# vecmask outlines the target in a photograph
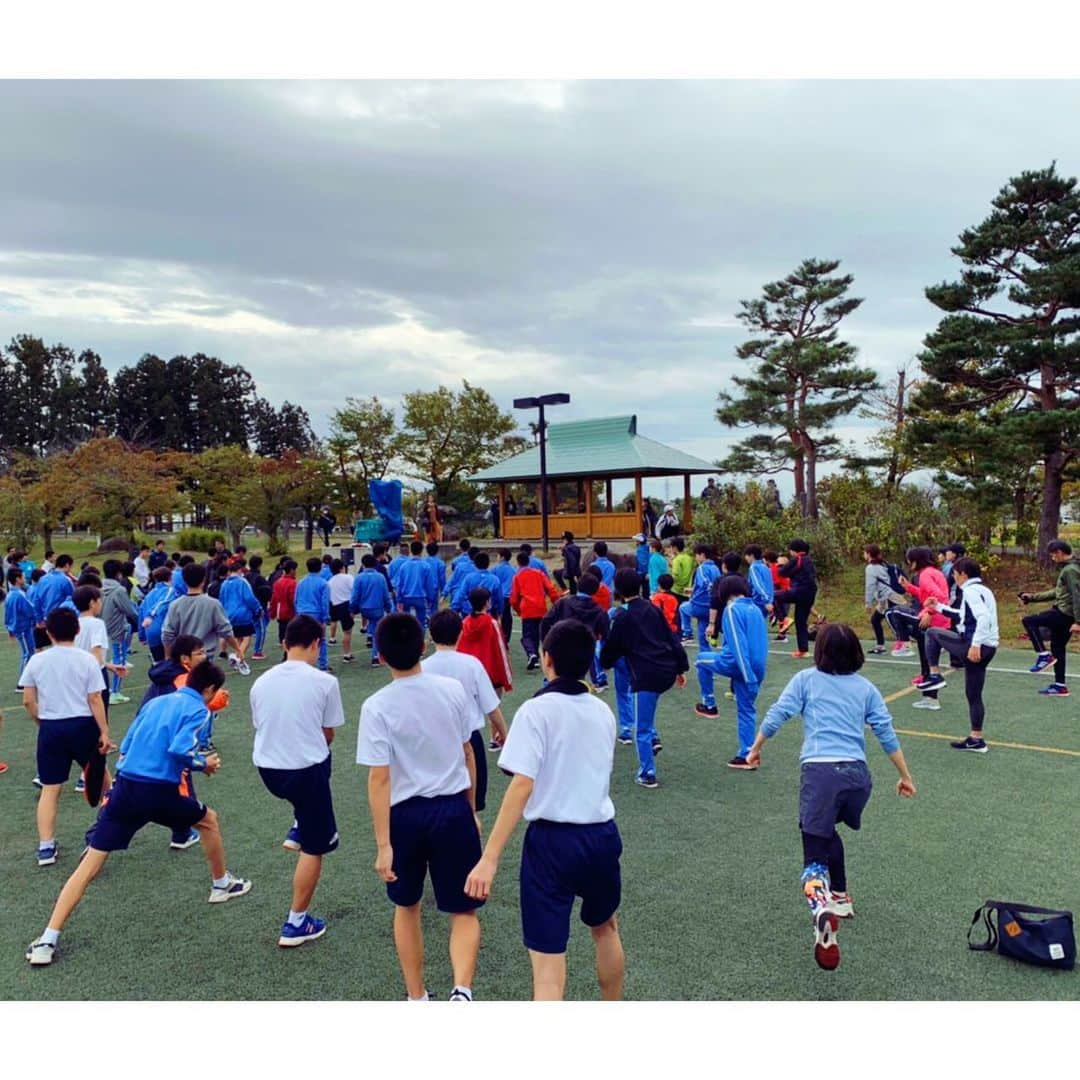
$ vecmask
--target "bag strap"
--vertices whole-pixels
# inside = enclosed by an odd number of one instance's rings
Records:
[[[988,901],[974,913],[967,935],[968,946],[971,951],[991,951],[997,946],[998,934],[991,917],[992,913],[998,910],[996,901]],[[987,936],[986,942],[979,944],[972,942],[972,935],[976,926],[979,922],[980,916],[984,922]]]
[[[1010,911],[1025,914],[1056,916],[1067,916],[1071,921],[1072,917],[1072,912],[1017,903],[1002,901],[987,901],[984,906],[991,906],[997,909],[1006,909]]]

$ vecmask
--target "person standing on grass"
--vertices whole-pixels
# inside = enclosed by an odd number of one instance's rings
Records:
[[[597,571],[602,581],[609,589],[613,589],[616,570],[614,563],[608,557],[609,547],[605,541],[597,541],[593,546],[594,557],[589,567]]]
[[[1053,682],[1038,692],[1045,696],[1068,696],[1069,690],[1066,681],[1067,648],[1072,635],[1080,632],[1080,561],[1073,556],[1071,545],[1063,540],[1053,540],[1047,546],[1049,558],[1059,568],[1055,589],[1035,593],[1023,592],[1019,598],[1025,606],[1032,602],[1054,601],[1052,607],[1037,614],[1023,616],[1022,623],[1036,652],[1036,660],[1030,671],[1037,674],[1053,664],[1054,670]],[[1046,649],[1043,633],[1044,629],[1049,632],[1050,648]]]
[[[323,636],[319,647],[318,664],[319,670],[325,672],[329,670],[325,629],[330,617],[330,596],[327,581],[321,575],[322,561],[313,555],[306,561],[307,575],[297,583],[294,602],[296,615],[307,615],[313,618],[323,626]]]
[[[857,831],[873,785],[866,760],[865,730],[868,725],[898,772],[897,795],[912,797],[917,792],[881,692],[858,672],[865,660],[856,632],[843,623],[824,626],[815,641],[814,666],[799,672],[790,680],[774,705],[768,710],[746,760],[752,768],[759,767],[765,741],[775,735],[786,722],[799,713],[803,719],[803,741],[800,756],[799,824],[803,849],[802,892],[810,908],[814,933],[814,956],[822,969],[834,970],[841,960],[837,940],[838,920],[855,914],[846,876],[844,845],[836,827],[840,822]]]
[[[424,650],[424,630],[412,616],[392,613],[381,621],[375,633],[379,652],[391,671],[392,682],[366,699],[361,708],[356,763],[368,766],[368,795],[377,851],[375,868],[394,907],[394,939],[409,1001],[430,1001],[424,979],[421,907],[425,879],[429,873],[438,909],[450,916],[450,955],[454,981],[450,1001],[470,1002],[480,941],[480,927],[477,911],[484,901],[465,894],[465,880],[481,856],[479,821],[475,812],[476,769],[471,742],[471,711],[465,691],[456,680],[424,672],[420,663]]]
[[[544,638],[543,665],[548,685],[518,709],[497,765],[512,776],[485,850],[469,874],[464,891],[477,902],[489,898],[501,856],[521,817],[528,822],[521,858],[520,907],[524,943],[531,958],[534,1000],[562,1000],[565,994],[567,949],[575,897],[582,897],[581,918],[590,929],[595,945],[597,975],[603,1000],[622,999],[625,961],[616,915],[621,899],[621,842],[609,789],[614,760],[615,720],[608,706],[588,693],[583,682],[592,658],[593,635],[583,624],[568,619],[555,625]]]
[[[577,593],[565,595],[559,599],[541,621],[540,630],[540,641],[544,640],[557,623],[569,619],[575,619],[585,625],[594,636],[594,659],[589,671],[593,687],[598,693],[607,688],[608,680],[599,663],[599,655],[609,630],[609,613],[601,609],[594,599],[596,591],[600,584],[599,576],[591,572],[581,576]]]
[[[139,629],[138,613],[129,596],[124,582],[124,563],[109,559],[103,565],[104,579],[102,590],[102,608],[101,617],[106,626],[111,649],[113,668],[110,701],[116,704],[126,704],[130,699],[121,692],[122,680],[126,674],[128,654],[132,632]]]
[[[371,667],[377,667],[380,663],[376,632],[379,623],[383,617],[393,611],[389,585],[386,576],[379,571],[373,554],[365,554],[361,560],[361,571],[354,577],[350,602],[350,613],[360,616],[367,629],[368,646],[372,649]]]
[[[277,621],[279,646],[282,647],[284,660],[284,641],[287,625],[295,616],[295,596],[297,584],[296,577],[297,563],[293,559],[286,557],[281,564],[281,575],[272,583],[268,613],[269,617]]]
[[[346,571],[343,561],[336,557],[331,564],[332,576],[328,584],[331,622],[332,627],[340,624],[342,635],[342,663],[353,663],[355,658],[352,653],[352,633],[355,623],[350,609],[354,578]]]
[[[527,658],[527,671],[535,670],[540,664],[540,623],[547,611],[547,599],[554,603],[560,598],[557,588],[541,571],[530,566],[530,555],[524,551],[518,551],[517,560],[519,569],[512,582],[510,598],[510,605],[522,620],[521,643]]]
[[[260,614],[256,622],[252,659],[259,660],[265,659],[265,642],[268,626],[268,615],[267,610],[271,594],[271,588],[269,583],[262,573],[263,559],[261,555],[252,555],[248,561],[248,581],[259,604]]]
[[[555,581],[560,588],[572,594],[577,592],[577,582],[581,575],[581,549],[575,542],[574,535],[571,531],[565,531],[562,535],[563,542],[560,549],[563,560],[563,567],[555,570],[553,574]]]
[[[875,637],[875,646],[869,650],[871,654],[879,655],[887,652],[883,628],[887,613],[893,605],[894,592],[889,575],[889,571],[881,552],[880,546],[874,543],[868,543],[864,548],[863,554],[866,563],[864,587],[864,603],[870,618],[871,627]]]
[[[981,580],[981,569],[975,560],[965,556],[957,560],[952,570],[961,594],[960,608],[947,607],[931,597],[929,604],[936,613],[957,618],[958,632],[934,626],[927,632],[928,676],[916,684],[924,698],[914,703],[916,707],[938,709],[937,694],[947,685],[938,665],[943,648],[956,661],[962,663],[965,675],[965,688],[969,711],[970,731],[967,738],[949,743],[953,749],[986,754],[988,747],[983,737],[985,710],[982,695],[987,669],[999,646],[999,633],[996,600],[992,592]]]
[[[498,625],[489,612],[490,596],[485,589],[475,589],[470,594],[471,613],[463,620],[461,634],[457,643],[457,651],[474,657],[482,664],[500,700],[504,694],[512,691],[512,669],[507,647]],[[491,740],[488,748],[495,751],[502,744]]]
[[[34,630],[36,625],[36,617],[33,605],[24,591],[25,577],[21,568],[17,566],[9,566],[7,573],[8,592],[4,602],[4,612],[5,628],[9,636],[20,646],[20,675],[35,652]]]
[[[427,605],[429,616],[439,609],[439,598],[446,583],[446,566],[439,552],[439,544],[435,542],[429,542],[425,549],[424,563],[427,568]]]
[[[163,567],[168,560],[165,541],[160,539],[155,542],[154,549],[149,555],[148,560],[148,568],[151,574],[156,570]]]
[[[747,565],[747,580],[751,588],[750,596],[761,612],[767,621],[774,601],[774,588],[772,575],[768,566],[764,561],[762,548],[756,544],[750,544],[743,548],[743,557]]]
[[[669,543],[669,547],[672,552],[670,570],[673,580],[673,592],[681,604],[689,600],[691,591],[695,565],[692,555],[685,551],[685,539],[681,537],[675,537]]]
[[[228,563],[226,578],[219,593],[219,600],[233,629],[233,635],[239,643],[239,654],[229,656],[229,665],[243,676],[250,676],[252,670],[243,657],[255,635],[257,623],[262,619],[263,611],[262,606],[244,575],[247,563],[243,557],[235,556]]]
[[[204,567],[192,561],[183,568],[182,574],[185,593],[171,602],[162,630],[162,641],[167,655],[171,655],[173,642],[182,635],[192,635],[202,640],[208,658],[216,657],[221,641],[243,659],[243,653],[220,601],[208,596],[203,592],[206,576]]]
[[[140,637],[146,643],[154,663],[161,662],[165,657],[165,652],[161,637],[162,630],[169,606],[176,595],[170,584],[171,571],[164,565],[152,570],[151,577],[152,587],[139,606],[138,613],[140,620]]]
[[[948,604],[949,588],[944,575],[934,564],[934,555],[929,547],[913,547],[905,553],[913,581],[902,575],[899,580],[905,592],[913,598],[913,609],[895,608],[886,612],[886,618],[896,635],[898,645],[907,646],[912,639],[916,643],[920,665],[920,678],[925,679],[929,672],[926,648],[926,631],[932,627],[948,629],[951,622],[928,603],[931,599],[940,605]],[[893,656],[911,655],[909,651],[893,650]]]
[[[408,558],[399,565],[394,583],[397,602],[397,610],[414,614],[422,627],[426,627],[429,615],[427,598],[431,587],[431,571],[426,559],[424,547],[420,541],[413,541],[407,546]]]
[[[184,769],[194,769],[211,775],[221,767],[216,751],[205,756],[196,750],[208,717],[208,703],[224,682],[224,672],[208,660],[191,671],[187,686],[173,694],[153,700],[138,713],[122,743],[117,778],[101,808],[82,860],[62,888],[44,933],[29,946],[25,957],[33,967],[52,964],[60,933],[91,882],[102,870],[112,851],[126,850],[135,834],[150,821],[183,831],[194,827],[200,832],[213,880],[208,902],[218,904],[248,893],[252,882],[232,875],[226,868],[225,854],[216,813],[190,795],[182,793],[181,780]]]
[[[502,548],[498,550],[499,562],[492,568],[492,572],[499,580],[503,602],[499,623],[505,644],[509,645],[512,633],[513,621],[513,610],[509,601],[512,588],[512,582],[517,570],[512,549],[508,548]]]
[[[696,567],[693,576],[690,599],[680,605],[681,642],[685,647],[696,644],[703,650],[708,648],[706,637],[711,603],[711,592],[713,584],[722,574],[713,557],[713,550],[708,545],[699,543],[694,546],[694,560]],[[697,621],[698,635],[695,640],[692,630],[693,619]]]
[[[660,589],[660,577],[669,574],[669,568],[667,560],[663,553],[663,547],[662,542],[654,538],[649,541],[649,553],[646,565],[646,572],[648,580],[648,593],[650,597],[656,594]]]
[[[796,538],[790,541],[788,547],[788,560],[779,565],[779,576],[787,581],[787,587],[775,593],[773,601],[794,606],[794,612],[778,624],[780,634],[785,634],[794,622],[797,642],[796,649],[791,655],[798,660],[809,655],[809,619],[814,607],[817,591],[816,569],[811,558],[809,545],[805,540]]]
[[[277,943],[282,947],[295,947],[323,936],[327,923],[308,913],[321,873],[323,855],[338,849],[338,834],[331,793],[331,747],[336,731],[345,721],[339,683],[331,675],[315,670],[323,630],[317,621],[307,616],[297,616],[286,629],[286,661],[265,672],[252,685],[250,693],[251,718],[255,731],[252,759],[269,793],[291,804],[295,815],[283,846],[300,852],[293,877],[291,907]]]

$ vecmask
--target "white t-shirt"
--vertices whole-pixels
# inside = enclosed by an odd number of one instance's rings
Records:
[[[80,615],[79,619],[80,629],[75,641],[75,647],[90,653],[94,647],[102,647],[103,667],[110,655],[110,644],[105,623],[100,618],[88,615]]]
[[[357,753],[357,764],[390,767],[391,806],[416,796],[431,797],[456,794],[470,789],[470,779],[465,759],[464,746],[471,737],[471,706],[464,689],[456,680],[424,672],[418,675],[397,679],[365,700],[361,709]]]
[[[37,689],[38,715],[43,720],[92,716],[87,695],[101,692],[103,688],[101,669],[93,655],[74,646],[56,645],[33,656],[28,662],[19,680],[19,688],[32,687]]]
[[[149,582],[150,576],[149,563],[140,556],[134,560],[134,576],[136,581],[140,586],[144,586]]]
[[[277,769],[302,769],[324,761],[330,752],[322,729],[340,727],[345,721],[339,683],[334,676],[318,670],[304,661],[290,660],[269,669],[253,683],[250,694],[252,720],[255,730],[253,761],[256,766]]]
[[[486,716],[499,706],[499,698],[482,663],[474,656],[449,650],[438,650],[435,654],[424,659],[421,666],[425,672],[452,678],[461,683],[470,702],[471,731],[480,731],[484,729]]]
[[[328,583],[330,597],[329,601],[331,605],[336,605],[349,602],[351,600],[354,578],[346,572],[342,572],[331,577]]]
[[[586,824],[606,822],[614,818],[614,807],[609,794],[609,785],[614,759],[616,724],[612,711],[605,703],[587,693],[575,695],[552,692],[526,701],[516,712],[504,747],[498,759],[499,768],[534,780],[534,787],[524,811],[524,819]]]

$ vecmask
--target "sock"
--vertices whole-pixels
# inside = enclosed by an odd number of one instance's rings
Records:
[[[41,942],[55,946],[58,942],[60,931],[49,928],[46,928],[42,933],[40,939]]]
[[[307,915],[307,911],[298,912],[293,910],[290,910],[287,920],[289,924],[298,928],[302,926]]]
[[[813,915],[823,908],[830,900],[830,881],[827,867],[823,863],[815,862],[807,866],[802,873],[801,880],[803,891]]]
[[[230,883],[231,876],[227,870],[225,874],[222,878],[214,878],[212,883],[214,888],[224,888]]]
[[[422,996],[415,998],[410,996],[406,999],[410,1002],[427,1002],[430,1000],[428,992],[425,990]]]
[[[51,847],[55,844],[55,839],[51,839],[44,841],[39,841],[39,851],[44,850]]]
[[[471,988],[463,986],[455,985],[453,989],[452,993],[460,993],[468,997],[471,1002],[472,996]]]

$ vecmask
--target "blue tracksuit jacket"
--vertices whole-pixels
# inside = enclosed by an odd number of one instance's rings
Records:
[[[231,576],[222,583],[218,598],[232,626],[255,625],[262,619],[263,609],[249,583],[242,576]]]
[[[355,577],[350,604],[350,611],[354,614],[363,614],[369,618],[378,618],[392,610],[389,587],[385,576],[378,569],[364,569]]]
[[[297,585],[294,601],[294,606],[297,616],[302,614],[311,616],[323,623],[329,622],[330,615],[329,608],[329,589],[326,581],[318,574],[307,574]]]
[[[120,747],[121,760],[117,768],[118,774],[127,778],[179,784],[184,769],[203,770],[206,758],[198,752],[199,746],[208,744],[211,722],[211,714],[201,695],[192,689],[184,687],[175,692],[154,698],[139,710]]]

